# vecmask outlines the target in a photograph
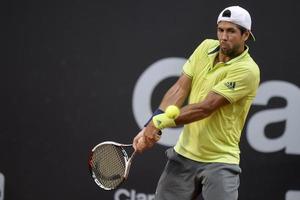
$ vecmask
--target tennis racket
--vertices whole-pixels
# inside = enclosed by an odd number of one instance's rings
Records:
[[[122,144],[110,141],[106,141],[101,143],[97,145],[92,149],[91,154],[89,160],[89,168],[91,175],[95,182],[98,186],[105,190],[112,190],[116,188],[128,178],[130,168],[132,160],[136,153],[134,150],[130,157],[129,157],[125,149],[127,147],[131,147],[133,150],[132,144]]]

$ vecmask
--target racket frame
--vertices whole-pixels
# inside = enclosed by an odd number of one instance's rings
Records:
[[[128,178],[129,172],[134,155],[135,157],[136,151],[133,152],[130,157],[129,157],[127,153],[123,147],[132,147],[132,144],[123,144],[112,141],[106,141],[96,145],[91,151],[91,155],[89,161],[89,166],[90,172],[96,184],[100,187],[105,190],[112,190],[116,188],[123,182]],[[94,152],[99,146],[106,145],[106,144],[113,145],[120,147],[121,147],[121,149],[125,163],[125,168],[123,176],[123,178],[120,184],[115,187],[111,188],[106,187],[100,183],[100,182],[97,178],[93,170],[92,169],[90,162]]]

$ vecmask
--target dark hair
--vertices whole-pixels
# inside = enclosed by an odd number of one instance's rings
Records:
[[[237,25],[237,26],[240,31],[242,36],[247,30],[247,29],[239,25]]]

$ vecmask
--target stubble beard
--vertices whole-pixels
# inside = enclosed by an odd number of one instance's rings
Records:
[[[221,52],[222,54],[231,58],[233,58],[239,55],[239,52],[238,51],[240,47],[239,45],[236,45],[234,46],[230,49],[225,49],[221,48]]]

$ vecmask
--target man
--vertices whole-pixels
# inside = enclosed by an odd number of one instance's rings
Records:
[[[241,171],[239,164],[239,143],[242,130],[251,104],[256,94],[260,79],[259,68],[248,53],[248,47],[244,44],[250,36],[254,41],[254,37],[251,31],[251,18],[248,11],[238,6],[231,6],[223,10],[220,14],[217,21],[217,34],[218,40],[206,40],[201,43],[190,57],[183,67],[183,72],[176,83],[167,91],[160,105],[142,131],[134,138],[133,143],[135,149],[140,152],[152,147],[159,139],[161,129],[181,125],[185,126],[175,147],[167,150],[168,161],[159,181],[156,192],[156,200],[186,200],[195,199],[201,192],[204,200],[234,200],[238,199],[239,175]],[[175,120],[168,118],[164,111],[168,105],[175,105],[181,107],[188,96],[188,104],[180,109],[180,114]]]

